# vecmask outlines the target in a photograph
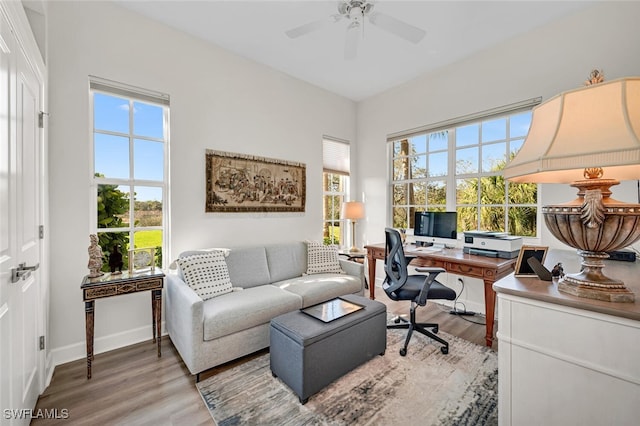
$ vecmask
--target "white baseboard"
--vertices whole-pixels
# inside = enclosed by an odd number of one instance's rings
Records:
[[[149,325],[94,339],[94,354],[99,354],[138,343],[152,340],[152,333],[150,325]],[[86,341],[76,343],[58,348],[52,349],[53,365],[54,367],[62,364],[80,359],[86,359]],[[162,336],[166,335],[165,327],[163,321],[162,328]],[[53,367],[51,373],[53,375]]]

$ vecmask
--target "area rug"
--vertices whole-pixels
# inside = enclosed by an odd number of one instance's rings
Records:
[[[384,356],[378,356],[344,376],[310,398],[306,405],[301,405],[296,395],[280,380],[272,376],[269,365],[269,353],[208,378],[196,385],[212,416],[218,426],[243,425],[458,425],[497,425],[497,354],[491,350],[440,331],[440,335],[450,343],[449,354],[443,355],[438,344],[422,335],[413,335],[406,357],[402,357],[398,354],[407,330],[389,329],[387,335],[387,350]]]

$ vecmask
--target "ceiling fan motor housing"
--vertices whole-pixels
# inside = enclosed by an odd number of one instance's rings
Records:
[[[372,24],[401,38],[415,44],[420,42],[426,34],[426,31],[395,18],[384,13],[377,12],[373,12],[374,4],[373,0],[340,0],[337,5],[338,14],[332,14],[327,18],[302,25],[294,28],[285,32],[289,38],[296,38],[314,31],[324,28],[327,23],[336,23],[342,20],[343,18],[347,20],[345,51],[345,59],[354,59],[356,52],[358,36],[360,28],[364,36],[364,27],[365,17]]]
[[[341,2],[338,6],[338,10],[340,14],[345,16],[349,19],[358,22],[362,21],[363,17],[371,11],[374,5],[367,1],[355,0],[351,0],[349,1]]]

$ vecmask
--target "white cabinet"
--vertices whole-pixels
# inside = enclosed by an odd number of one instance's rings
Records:
[[[632,319],[530,298],[523,291],[521,296],[502,292],[496,282],[498,294],[499,386],[499,425],[640,425],[640,321]]]

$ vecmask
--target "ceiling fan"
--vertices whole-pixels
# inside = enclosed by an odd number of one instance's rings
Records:
[[[364,23],[366,19],[372,24],[389,32],[401,38],[416,44],[422,40],[426,33],[426,31],[383,13],[373,11],[374,7],[374,1],[370,0],[339,0],[337,8],[338,13],[331,15],[327,18],[315,21],[296,27],[285,32],[288,37],[292,38],[296,38],[321,29],[331,23],[336,23],[344,19],[348,22],[344,55],[345,59],[351,59],[355,58],[356,54],[359,30],[364,29]]]

